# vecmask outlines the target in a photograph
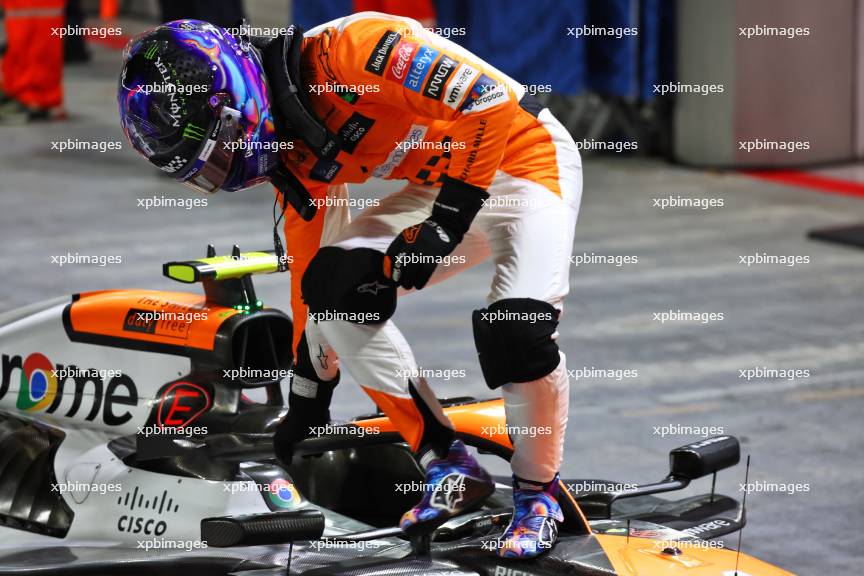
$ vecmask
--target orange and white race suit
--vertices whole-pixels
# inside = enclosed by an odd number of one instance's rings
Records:
[[[370,248],[383,252],[402,230],[428,217],[444,175],[482,189],[491,194],[447,265],[439,265],[429,283],[437,283],[491,256],[496,266],[487,305],[505,298],[531,298],[549,303],[560,311],[568,289],[569,263],[582,186],[581,162],[575,143],[560,123],[518,83],[454,43],[427,31],[414,20],[367,11],[323,24],[305,33],[300,69],[313,109],[342,145],[333,160],[319,158],[300,141],[282,155],[283,163],[303,181],[320,210],[309,223],[290,210],[285,213],[286,250],[291,258],[292,303],[296,345],[305,327],[310,349],[334,355],[388,415],[409,443],[416,446],[422,433],[422,419],[409,392],[409,377],[419,369],[409,346],[392,320],[373,326],[339,321],[305,322],[307,311],[301,297],[300,280],[319,247]],[[535,382],[507,384],[503,387],[508,423],[515,428],[513,470],[518,476],[540,482],[549,481],[560,467],[569,396],[564,353],[557,368]],[[335,201],[348,195],[346,184],[364,182],[371,177],[408,180],[407,186],[351,220],[346,203]],[[446,420],[422,377],[411,381],[439,418]],[[535,425],[551,431],[548,435],[521,435],[517,430]]]

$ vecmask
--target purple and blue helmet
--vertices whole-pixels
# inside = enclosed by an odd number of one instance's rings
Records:
[[[152,163],[179,181],[205,192],[241,190],[267,180],[278,164],[278,147],[273,112],[260,56],[247,41],[237,39],[224,29],[202,21],[180,20],[158,26],[132,39],[124,50],[118,98],[122,127],[132,146]]]

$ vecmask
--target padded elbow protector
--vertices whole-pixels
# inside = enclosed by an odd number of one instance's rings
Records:
[[[336,313],[347,314],[349,322],[374,324],[384,323],[395,313],[397,296],[396,287],[384,274],[383,262],[384,254],[375,250],[366,248],[346,249],[330,246],[321,248],[312,260],[304,274],[301,283],[302,296],[312,315],[325,317]]]
[[[475,310],[472,315],[475,343],[478,352],[480,365],[487,384],[492,390],[511,382],[519,383],[532,381],[544,377],[555,369],[560,361],[559,348],[553,337],[557,330],[559,312],[551,304],[530,298],[514,298],[497,301],[487,308]]]

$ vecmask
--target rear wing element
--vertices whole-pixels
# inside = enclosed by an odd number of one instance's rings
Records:
[[[237,309],[244,313],[249,313],[263,308],[263,303],[256,298],[251,276],[257,274],[267,274],[288,270],[274,253],[267,251],[257,251],[241,253],[239,247],[235,244],[230,255],[217,256],[213,246],[208,244],[207,257],[197,260],[168,262],[163,265],[163,275],[176,281],[189,284],[202,283],[208,302]]]
[[[202,259],[180,262],[170,262],[163,264],[163,275],[174,280],[184,283],[194,283],[206,280],[215,280],[219,281],[254,274],[267,274],[279,271],[279,259],[273,252],[259,251],[241,253],[239,247],[235,245],[231,255],[216,256],[214,248],[211,244],[208,248],[208,256]]]

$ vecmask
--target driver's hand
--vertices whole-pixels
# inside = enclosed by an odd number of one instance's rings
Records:
[[[428,219],[418,224],[404,229],[389,246],[387,254],[390,260],[389,277],[398,285],[407,289],[422,289],[427,284],[439,261],[454,251],[459,241],[454,233],[432,220]]]

